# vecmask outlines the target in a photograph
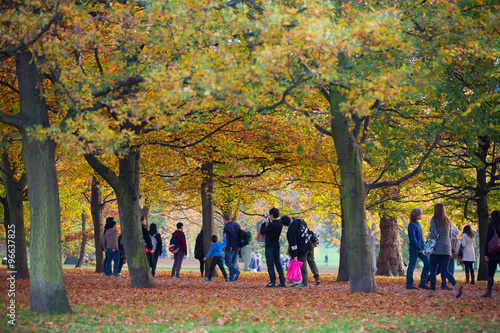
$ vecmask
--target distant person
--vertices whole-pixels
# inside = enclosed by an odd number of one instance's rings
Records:
[[[205,262],[212,254],[212,259],[208,275],[206,281],[211,281],[216,264],[219,268],[226,281],[230,281],[229,280],[228,276],[224,268],[222,257],[223,253],[223,248],[226,246],[227,242],[226,236],[224,234],[223,242],[218,242],[218,238],[215,234],[211,236],[212,243],[209,250],[207,254],[203,259]]]
[[[124,247],[123,238],[121,233],[118,238],[118,247],[120,252],[120,256],[118,268],[118,273],[121,273],[122,269],[123,266],[126,261],[126,257]]]
[[[466,225],[463,229],[461,240],[457,242],[456,246],[454,250],[457,256],[461,246],[463,248],[462,253],[463,251],[462,261],[465,267],[466,279],[465,284],[475,284],[475,277],[473,265],[475,261],[475,250],[474,252],[475,236],[470,225]]]
[[[276,287],[276,273],[278,273],[280,283],[278,287],[286,287],[285,277],[281,260],[283,258],[280,252],[280,242],[279,242],[283,226],[280,221],[279,215],[279,211],[276,207],[269,210],[269,218],[265,222],[261,224],[260,232],[265,238],[265,255],[267,268],[270,280],[270,283],[265,286],[268,287]],[[275,273],[275,266],[277,268]]]
[[[147,225],[145,217],[141,215],[140,220],[141,220],[142,232],[146,256],[150,267],[152,267],[152,244],[148,229],[147,230]]]
[[[257,270],[257,272],[261,272],[261,254],[257,252],[255,256],[256,260]]]
[[[286,269],[286,260],[282,254],[280,254],[280,263],[282,267],[283,271],[287,270]]]
[[[451,222],[446,214],[444,204],[439,203],[434,206],[434,214],[430,223],[430,230],[428,236],[430,238],[434,238],[438,235],[434,249],[434,253],[430,255],[430,280],[431,288],[429,296],[432,297],[436,296],[436,274],[437,266],[439,265],[442,279],[447,278],[455,288],[457,292],[456,298],[459,298],[462,294],[463,288],[448,271],[449,261],[452,249],[451,248],[451,228],[452,230]]]
[[[429,257],[422,253],[424,247],[423,232],[418,220],[421,220],[423,216],[423,211],[419,208],[413,208],[410,213],[410,221],[408,227],[409,249],[409,263],[407,268],[406,285],[406,289],[418,289],[414,284],[413,274],[416,264],[418,258],[423,262],[423,267],[420,278],[419,288],[424,289],[430,289],[427,284],[430,266]]]
[[[159,257],[162,255],[162,239],[160,234],[157,230],[157,226],[154,222],[150,226],[149,234],[151,238],[152,242],[152,267],[151,265],[152,276],[155,277],[156,269]]]
[[[257,266],[256,257],[255,253],[251,253],[251,260],[249,266],[250,271],[253,272],[257,272]]]
[[[179,249],[174,255],[174,263],[172,269],[171,276],[176,278],[180,278],[180,271],[184,257],[187,253],[187,248],[186,239],[185,235],[183,231],[183,224],[180,222],[176,224],[177,229],[172,235],[172,237],[176,237]]]
[[[229,277],[230,281],[237,281],[240,274],[240,272],[237,268],[237,264],[239,248],[239,236],[240,226],[236,223],[231,221],[230,215],[226,213],[223,215],[224,229],[224,234],[226,234],[227,239],[227,243],[225,253],[225,263],[228,268],[229,272]]]
[[[203,229],[201,229],[199,234],[197,236],[195,244],[194,257],[199,260],[200,264],[200,272],[202,278],[204,274],[205,261],[204,258],[203,232]]]
[[[500,265],[500,252],[496,254],[490,253],[488,245],[491,240],[497,235],[496,237],[500,237],[500,211],[495,209],[491,214],[490,222],[488,228],[485,245],[484,246],[485,260],[487,261],[488,265],[487,293],[481,295],[481,297],[492,297],[492,290],[494,282],[494,277],[497,265]]]
[[[112,217],[107,217],[105,223],[103,235],[102,241],[103,241],[106,231],[111,228],[111,223],[114,222],[114,218]],[[104,246],[104,244],[102,244],[102,250],[104,253],[105,257],[103,263],[103,268],[105,271],[105,266],[108,259],[108,255]]]
[[[328,266],[328,255],[325,255],[325,261],[324,259],[325,265],[326,266]]]
[[[104,276],[111,276],[111,262],[112,260],[114,265],[113,268],[113,276],[122,276],[118,271],[120,253],[118,247],[118,232],[116,224],[117,222],[113,221],[110,223],[111,227],[106,232],[103,239],[103,244],[108,256],[105,267],[105,271]]]
[[[309,233],[304,230],[308,227],[302,219],[290,219],[290,217],[285,215],[281,217],[281,223],[288,228],[287,234],[287,238],[289,245],[289,249],[291,258],[302,262],[303,264],[300,268],[302,278],[302,282],[293,286],[300,287],[308,287],[307,257],[309,253],[313,249]]]

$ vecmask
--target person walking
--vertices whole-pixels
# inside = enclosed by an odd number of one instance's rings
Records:
[[[162,255],[162,239],[160,234],[157,230],[157,226],[154,222],[150,226],[149,234],[151,238],[152,246],[152,253],[151,251],[152,257],[152,263],[151,268],[152,272],[152,276],[155,277],[156,269],[159,257]]]
[[[487,293],[481,295],[481,297],[492,297],[492,292],[494,281],[494,277],[497,265],[500,265],[500,252],[495,254],[489,252],[488,243],[495,237],[495,233],[497,238],[500,237],[500,210],[496,210],[491,213],[490,222],[488,226],[486,241],[484,246],[485,260],[487,261],[488,265]]]
[[[429,297],[436,296],[436,274],[437,266],[439,265],[442,279],[447,278],[455,288],[457,292],[456,297],[459,298],[462,294],[463,288],[448,271],[449,260],[451,255],[451,228],[452,230],[451,222],[446,214],[444,204],[439,203],[434,206],[434,214],[431,220],[430,229],[428,236],[429,238],[433,238],[437,237],[436,243],[434,249],[434,253],[430,255],[430,292]]]
[[[466,225],[463,230],[461,240],[457,242],[454,251],[455,255],[458,255],[460,247],[462,247],[462,261],[465,267],[466,277],[465,284],[475,284],[475,277],[473,265],[475,261],[475,249],[474,251],[475,236],[472,230],[470,225]]]
[[[140,218],[142,231],[146,256],[150,267],[152,267],[152,245],[151,238],[148,231],[145,217],[142,214]]]
[[[105,275],[110,277],[111,273],[111,261],[113,261],[113,276],[123,276],[118,272],[119,260],[120,254],[118,246],[118,232],[116,224],[116,221],[113,220],[110,224],[111,227],[108,229],[104,235],[103,241],[103,245],[106,250],[107,255],[108,254],[105,266]]]
[[[218,242],[218,238],[215,234],[211,236],[212,243],[208,252],[206,256],[201,260],[206,261],[212,254],[212,260],[206,281],[211,281],[216,264],[220,268],[221,272],[224,277],[225,281],[229,281],[228,276],[224,268],[223,261],[222,262],[223,249],[227,243],[226,235],[224,234],[223,242]]]
[[[276,271],[278,274],[280,283],[278,287],[286,287],[284,271],[280,258],[280,242],[279,242],[283,226],[280,221],[279,215],[279,211],[276,207],[269,210],[269,219],[264,222],[261,226],[260,233],[265,236],[265,255],[267,268],[270,280],[266,287],[276,287]]]
[[[187,253],[187,248],[186,239],[185,235],[183,231],[183,223],[180,222],[176,224],[177,229],[172,235],[172,237],[176,237],[178,246],[179,246],[179,250],[174,254],[174,261],[171,273],[171,277],[180,278],[180,271],[184,257]]]
[[[451,242],[452,254],[449,261],[448,272],[449,270],[450,274],[454,276],[455,268],[455,260],[458,259],[458,253],[456,254],[454,249],[456,248],[458,240],[458,236],[459,230],[455,227],[452,228],[451,237]],[[442,282],[441,289],[445,290],[446,289],[451,289],[446,287],[449,280],[445,277],[446,278],[442,278]]]
[[[226,234],[227,242],[225,254],[225,263],[228,268],[229,272],[229,281],[237,281],[240,274],[240,271],[236,268],[238,256],[239,248],[239,236],[240,226],[236,223],[231,221],[230,215],[226,213],[223,216],[224,228],[223,233]]]
[[[421,274],[419,288],[424,289],[430,289],[427,285],[430,264],[429,261],[429,257],[422,253],[424,247],[423,232],[420,224],[419,223],[423,216],[423,211],[419,208],[413,208],[410,213],[410,221],[408,227],[409,249],[409,262],[407,270],[406,283],[406,289],[418,289],[414,284],[413,274],[418,257],[424,265]]]
[[[199,234],[197,236],[195,243],[194,255],[195,259],[198,259],[200,264],[200,276],[203,277],[204,273],[205,262],[204,257],[203,233],[203,229],[201,229]]]
[[[320,277],[319,270],[315,261],[315,253],[314,249],[315,245],[312,242],[311,233],[310,229],[305,221],[301,220],[305,223],[308,233],[308,237],[311,239],[310,244],[311,242],[311,249],[308,253],[306,259],[310,269],[313,274],[314,279],[315,281],[314,285],[319,285],[320,283]]]
[[[124,247],[123,238],[121,233],[118,238],[118,246],[120,254],[120,256],[118,268],[118,273],[121,273],[122,269],[123,266],[126,261],[126,257]]]
[[[314,250],[310,241],[310,235],[307,229],[307,226],[303,220],[295,218],[293,220],[288,216],[286,215],[281,217],[280,221],[284,226],[288,227],[287,238],[289,245],[290,256],[295,260],[301,261],[303,264],[300,268],[302,278],[302,282],[293,286],[300,287],[308,287],[308,283],[307,258],[311,250]]]

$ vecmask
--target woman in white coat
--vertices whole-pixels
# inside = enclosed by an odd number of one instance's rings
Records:
[[[475,236],[472,230],[470,225],[466,225],[463,230],[461,240],[457,242],[455,250],[455,254],[458,254],[461,245],[462,247],[463,254],[462,261],[465,267],[466,277],[465,285],[470,282],[470,284],[475,284],[475,277],[474,273],[473,264],[475,261],[475,252],[474,248],[475,240]],[[469,275],[471,279],[469,280]]]

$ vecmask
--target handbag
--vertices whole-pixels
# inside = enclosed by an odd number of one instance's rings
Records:
[[[301,279],[301,275],[300,268],[303,264],[301,261],[293,260],[291,260],[288,269],[286,279],[290,281],[300,281]]]
[[[460,248],[457,255],[459,258],[463,258],[463,246],[460,246]]]
[[[428,238],[427,242],[426,242],[422,251],[423,254],[428,256],[435,253],[434,248],[435,250],[436,243],[439,236],[439,234],[437,234],[436,237],[432,238]]]
[[[493,255],[499,254],[500,252],[500,239],[497,233],[495,228],[493,228],[494,230],[494,234],[492,238],[488,243],[488,252]]]

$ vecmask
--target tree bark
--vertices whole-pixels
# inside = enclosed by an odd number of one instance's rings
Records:
[[[347,248],[346,244],[347,244],[345,233],[345,222],[343,216],[341,212],[342,217],[341,218],[341,240],[339,254],[340,254],[339,263],[339,267],[338,271],[337,282],[345,282],[349,281],[349,271],[347,253]]]
[[[60,236],[60,209],[57,176],[55,164],[55,141],[48,139],[37,140],[30,137],[22,130],[22,152],[28,180],[31,217],[31,255],[30,266],[31,270],[30,287],[31,311],[39,313],[66,313],[71,311],[66,294],[62,271]],[[49,127],[49,123],[46,102],[43,96],[43,79],[30,52],[17,53],[15,58],[19,85],[20,111],[19,116],[23,121],[26,129],[36,126]]]
[[[84,211],[81,215],[82,223],[82,240],[80,250],[79,258],[75,266],[77,268],[82,266],[84,262],[85,256],[85,250],[87,242],[86,225],[87,217]]]
[[[94,237],[96,260],[96,264],[95,273],[104,273],[104,255],[103,251],[102,246],[104,227],[102,216],[102,211],[104,206],[102,200],[102,193],[100,185],[95,176],[92,177],[91,194],[90,205],[91,213],[94,229]]]
[[[405,270],[403,262],[401,247],[399,226],[396,218],[383,215],[380,219],[380,250],[377,262],[377,269],[376,274],[382,276],[405,276]]]
[[[475,199],[478,218],[479,247],[479,268],[477,274],[477,281],[483,281],[487,280],[488,276],[488,265],[484,257],[484,248],[486,240],[489,221],[489,214],[487,196],[487,192],[488,194],[486,179],[487,175],[485,169],[476,169],[477,186],[475,193]]]
[[[203,240],[204,254],[208,253],[209,250],[212,243],[211,237],[214,233],[213,212],[213,162],[206,162],[202,165],[203,181],[201,188],[202,216],[203,234]],[[210,266],[212,258],[208,258],[205,264],[205,276],[208,277],[208,269]],[[218,270],[214,270],[214,276],[216,276],[215,274]]]
[[[337,158],[340,171],[342,186],[341,190],[342,206],[345,218],[345,231],[349,272],[350,292],[376,293],[376,285],[372,255],[370,249],[365,209],[366,197],[366,189],[363,179],[361,149],[356,140],[351,133],[348,117],[341,111],[340,106],[344,98],[341,92],[336,89],[331,89],[330,96],[330,104],[332,135],[337,154]]]
[[[138,148],[131,148],[126,156],[119,158],[119,174],[118,176],[109,168],[103,164],[92,154],[85,154],[84,156],[91,167],[114,189],[117,199],[122,235],[132,287],[135,288],[152,288],[156,287],[145,253],[142,231],[142,227],[140,222],[141,210],[139,203],[139,166],[140,152]]]
[[[9,244],[14,246],[15,259],[13,267],[9,267],[9,270],[14,271],[15,279],[29,279],[29,272],[27,256],[26,237],[26,233],[24,223],[24,216],[23,193],[26,186],[26,174],[24,173],[19,180],[15,180],[15,170],[13,169],[6,152],[1,156],[0,163],[0,171],[1,177],[6,193],[6,201],[8,208],[6,215],[8,214],[8,218],[5,222],[7,243],[7,247],[10,248]],[[9,243],[12,239],[13,244]],[[10,238],[11,235],[15,238]]]

